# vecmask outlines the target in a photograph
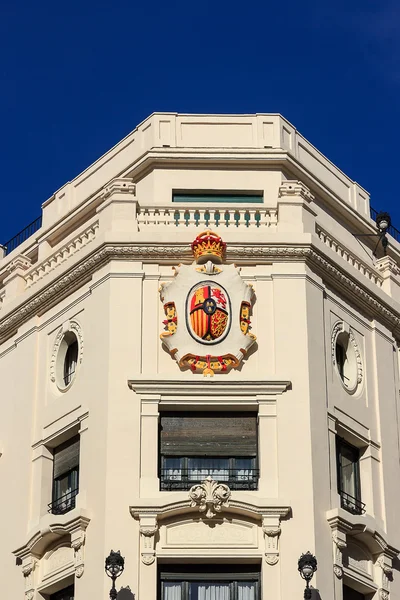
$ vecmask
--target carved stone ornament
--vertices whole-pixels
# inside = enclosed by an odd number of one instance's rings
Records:
[[[206,518],[212,518],[224,508],[228,508],[231,492],[228,486],[213,480],[211,476],[208,476],[201,484],[197,484],[191,487],[189,491],[189,496],[192,508],[198,507],[200,512],[205,513]]]
[[[38,564],[38,560],[32,556],[28,556],[23,562],[22,566],[22,570],[25,580],[25,598],[28,600],[32,600],[34,596],[35,592],[34,572]]]
[[[346,537],[345,533],[338,530],[332,532],[333,547],[334,561],[333,569],[335,576],[340,580],[343,576],[343,551],[347,546]]]
[[[44,312],[70,294],[72,290],[88,279],[99,267],[112,260],[159,261],[164,264],[172,261],[187,260],[189,255],[187,246],[180,244],[166,244],[162,242],[156,244],[139,244],[135,243],[123,245],[108,243],[83,260],[66,274],[62,274],[58,279],[47,286],[24,304],[11,311],[6,317],[0,320],[0,341],[8,338],[19,327],[39,311]],[[285,246],[262,243],[256,244],[236,245],[229,249],[229,259],[253,264],[255,258],[262,265],[274,260],[293,260],[304,261],[313,266],[324,278],[335,286],[339,286],[345,297],[363,306],[371,315],[378,314],[391,329],[400,332],[400,319],[393,309],[352,277],[310,244]]]
[[[81,364],[83,357],[83,353],[84,343],[82,329],[79,323],[74,320],[70,320],[63,324],[58,331],[54,342],[53,347],[50,364],[50,379],[54,384],[57,378],[56,375],[57,358],[60,348],[62,342],[67,332],[70,331],[74,333],[78,341],[78,363]]]
[[[363,382],[363,367],[361,355],[359,347],[352,329],[342,321],[337,321],[332,328],[331,341],[331,355],[333,364],[336,365],[336,350],[337,338],[342,332],[346,332],[348,336],[348,343],[350,350],[354,353],[355,367],[356,372],[355,375],[355,387]]]
[[[79,531],[72,534],[71,537],[71,546],[74,551],[75,575],[79,578],[83,575],[84,569],[84,544],[86,535],[84,531]]]
[[[160,289],[160,295],[166,318],[163,322],[165,330],[160,336],[163,343],[181,367],[188,367],[194,372],[202,372],[204,376],[213,376],[215,372],[224,372],[237,367],[257,338],[250,331],[250,322],[253,293],[252,287],[244,282],[234,265],[216,267],[221,265],[224,259],[226,245],[218,235],[208,230],[198,235],[192,244],[192,249],[196,263],[190,266],[182,265],[175,269],[175,279],[168,284],[162,283]]]
[[[262,530],[264,535],[265,549],[265,559],[266,563],[272,566],[278,563],[279,559],[279,540],[281,532],[279,517],[263,516],[262,523]]]
[[[146,565],[150,565],[154,563],[155,559],[155,536],[158,530],[158,526],[157,525],[153,526],[140,526],[141,542],[141,558],[142,562]]]

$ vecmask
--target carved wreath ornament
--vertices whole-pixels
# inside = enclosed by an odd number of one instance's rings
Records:
[[[160,289],[160,296],[164,306],[165,318],[163,322],[165,330],[160,336],[163,343],[181,367],[188,367],[194,372],[201,372],[205,375],[213,376],[215,372],[224,372],[237,367],[257,338],[250,331],[251,326],[250,322],[252,302],[254,296],[252,287],[243,281],[235,265],[222,266],[226,245],[218,235],[208,230],[198,235],[192,244],[192,250],[196,263],[190,266],[180,265],[176,269],[174,280],[168,284],[162,283]]]
[[[211,476],[208,476],[201,484],[197,484],[192,487],[189,492],[189,496],[192,508],[198,507],[200,512],[205,513],[206,518],[212,518],[224,508],[228,508],[231,492],[228,486],[213,480]]]

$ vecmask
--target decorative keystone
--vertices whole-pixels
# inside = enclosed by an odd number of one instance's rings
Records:
[[[200,512],[205,513],[206,518],[212,518],[224,508],[229,508],[229,500],[231,496],[231,489],[226,485],[213,480],[211,476],[208,476],[201,484],[197,484],[191,487],[189,491],[189,497],[191,501],[191,507],[193,508],[197,506]]]

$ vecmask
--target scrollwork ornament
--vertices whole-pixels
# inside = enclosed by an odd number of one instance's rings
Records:
[[[342,579],[343,575],[343,568],[339,565],[335,565],[334,564],[333,569],[335,575],[338,579]]]
[[[206,518],[212,518],[224,508],[229,507],[229,501],[231,494],[229,487],[214,480],[209,476],[200,484],[193,485],[189,492],[189,497],[191,501],[191,507],[194,508],[197,506],[200,512],[205,513]]]
[[[379,595],[381,600],[389,600],[389,592],[387,590],[381,589],[379,591]]]
[[[155,559],[155,554],[147,553],[142,553],[141,556],[142,563],[148,566],[154,563]]]

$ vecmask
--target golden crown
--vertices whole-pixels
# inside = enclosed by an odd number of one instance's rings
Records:
[[[226,245],[218,235],[210,230],[207,230],[198,235],[191,245],[194,257],[198,264],[203,264],[209,260],[215,263],[222,263],[226,247]]]

